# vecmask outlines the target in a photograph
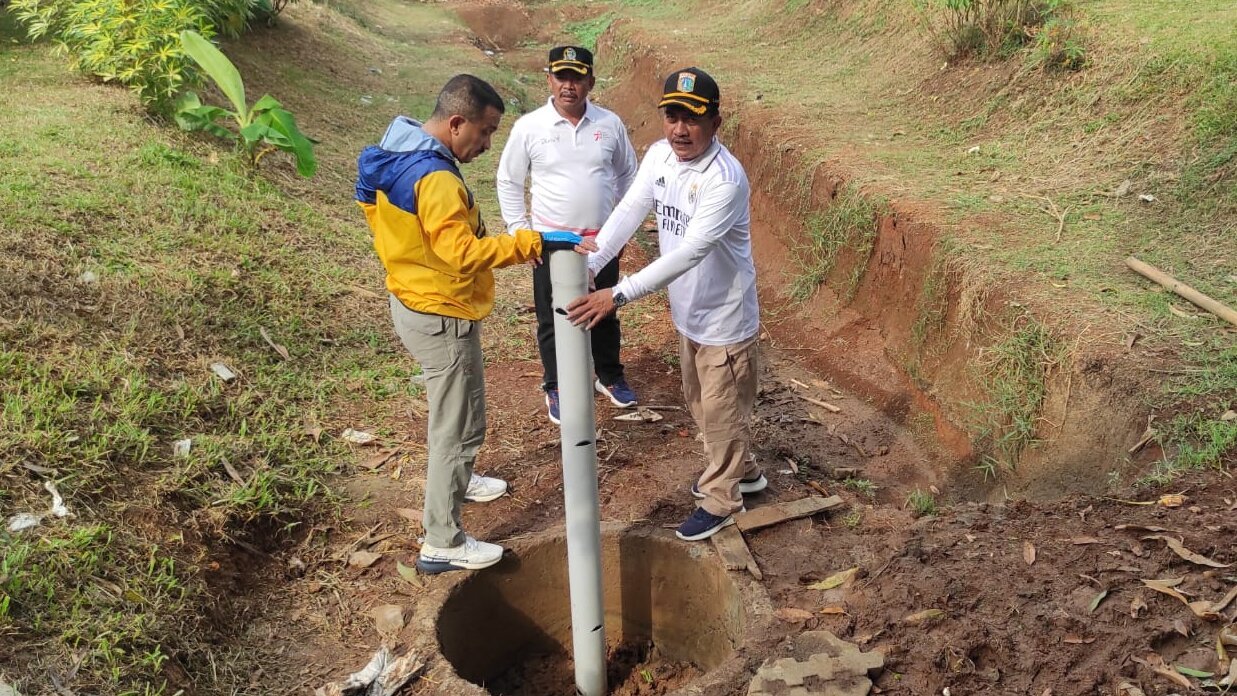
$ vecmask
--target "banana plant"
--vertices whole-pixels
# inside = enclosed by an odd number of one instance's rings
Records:
[[[293,115],[268,93],[251,106],[247,104],[244,85],[239,72],[230,60],[208,40],[190,29],[180,33],[182,48],[215,83],[231,103],[233,110],[202,103],[198,95],[191,91],[183,93],[176,103],[175,118],[180,127],[190,131],[204,131],[224,139],[234,141],[245,154],[250,164],[256,167],[264,156],[276,150],[288,152],[295,158],[297,172],[304,177],[312,177],[317,167],[312,142],[298,129]],[[229,117],[235,126],[235,132],[218,121],[228,122]]]

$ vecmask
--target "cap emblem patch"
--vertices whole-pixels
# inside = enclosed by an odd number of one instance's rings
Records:
[[[694,91],[695,81],[695,74],[684,72],[679,74],[678,79],[678,89],[680,92],[691,93]]]
[[[577,55],[574,48],[569,47],[564,50],[564,58],[567,60],[573,61],[577,59]]]

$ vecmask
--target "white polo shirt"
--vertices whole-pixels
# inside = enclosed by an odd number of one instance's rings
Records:
[[[514,125],[500,160],[496,183],[501,212],[509,233],[521,228],[542,231],[563,230],[593,237],[629,187],[637,172],[637,159],[624,125],[617,115],[588,101],[580,122],[574,126],[556,110],[551,99],[547,104],[521,117]],[[525,182],[531,170],[531,212],[525,202]]]
[[[682,335],[702,345],[727,345],[750,339],[759,332],[759,314],[750,236],[750,186],[743,166],[715,137],[709,148],[697,159],[681,163],[665,139],[649,147],[630,189],[604,224],[596,240],[599,250],[589,256],[589,269],[596,272],[617,255],[652,209],[656,214],[661,256],[634,275],[623,278],[614,289],[631,301],[667,287],[673,322]]]

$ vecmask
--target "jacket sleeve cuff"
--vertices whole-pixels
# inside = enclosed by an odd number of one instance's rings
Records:
[[[630,276],[625,276],[614,286],[613,293],[622,293],[625,299],[629,302],[639,299],[644,296],[638,293],[635,287],[635,284],[631,282]]]

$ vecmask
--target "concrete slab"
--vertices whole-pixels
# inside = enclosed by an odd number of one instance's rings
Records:
[[[811,631],[796,637],[792,646],[792,656],[767,660],[749,685],[748,696],[868,696],[872,686],[871,678],[883,668],[884,658],[880,652],[862,652],[856,645],[840,639],[826,631]]]

